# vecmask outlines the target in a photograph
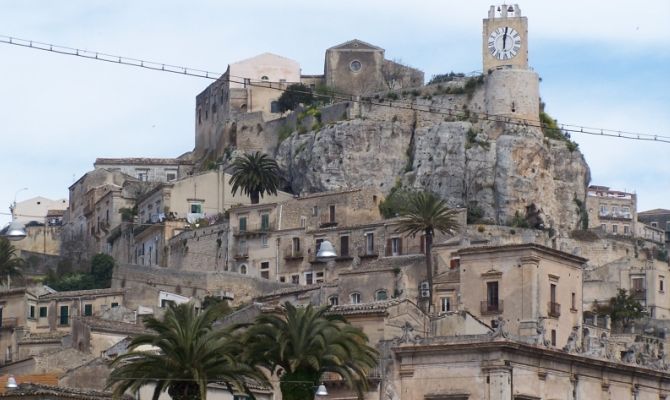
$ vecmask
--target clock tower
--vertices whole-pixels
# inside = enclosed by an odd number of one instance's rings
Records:
[[[518,122],[539,122],[539,76],[529,67],[528,58],[528,27],[527,18],[521,16],[521,11],[518,5],[509,5],[503,4],[499,6],[491,6],[487,18],[483,20],[483,41],[482,45],[483,67],[483,72],[486,77],[485,98],[485,105],[486,113],[491,116]]]
[[[483,72],[486,73],[490,70],[500,67],[523,69],[528,69],[528,27],[527,18],[521,16],[521,11],[518,5],[509,5],[503,4],[498,6],[491,6],[488,13],[488,18],[483,20],[483,38],[482,42]]]

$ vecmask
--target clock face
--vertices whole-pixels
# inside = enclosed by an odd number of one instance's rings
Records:
[[[506,26],[504,27],[499,27],[492,31],[488,39],[488,48],[491,55],[500,60],[506,60],[511,59],[517,55],[521,47],[521,36],[515,29]]]

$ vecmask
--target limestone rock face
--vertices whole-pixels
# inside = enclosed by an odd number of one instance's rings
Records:
[[[570,151],[565,142],[545,138],[540,128],[478,118],[477,113],[483,110],[482,88],[470,96],[433,95],[429,100],[414,99],[408,109],[374,105],[361,105],[357,118],[331,124],[315,132],[295,133],[278,146],[276,157],[295,193],[320,191],[362,186],[376,186],[388,193],[394,185],[431,190],[439,194],[453,206],[466,206],[481,213],[482,219],[498,224],[510,224],[516,212],[524,216],[527,205],[534,204],[541,209],[545,225],[561,231],[578,228],[579,214],[574,198],[584,201],[590,176],[589,168],[579,150]],[[430,109],[434,112],[416,111]]]

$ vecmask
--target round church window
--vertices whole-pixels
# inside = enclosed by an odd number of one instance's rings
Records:
[[[362,66],[361,62],[357,60],[353,60],[352,62],[351,60],[350,67],[351,71],[355,72],[359,72],[361,70]]]

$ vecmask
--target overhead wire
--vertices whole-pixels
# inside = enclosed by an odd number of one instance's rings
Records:
[[[222,73],[158,62],[69,47],[9,36],[0,35],[0,43],[7,44],[66,55],[75,56],[95,60],[165,72],[214,80],[222,79],[228,82],[251,86],[267,88],[284,92],[289,89],[286,87],[273,87],[272,82],[260,81],[252,81],[246,77],[231,75],[226,79]],[[370,97],[360,97],[350,94],[334,92],[323,94],[290,89],[297,93],[311,94],[318,98],[328,98],[357,103],[440,115],[454,117],[475,116],[486,121],[501,122],[514,125],[534,127],[544,129],[546,125],[537,120],[490,114],[471,110],[465,111],[452,108],[433,105],[423,105],[413,101],[409,102],[395,100],[387,101],[375,101]],[[576,124],[562,123],[558,129],[564,132],[634,140],[670,143],[670,136],[603,128],[588,127]],[[243,79],[241,81],[232,78]]]

